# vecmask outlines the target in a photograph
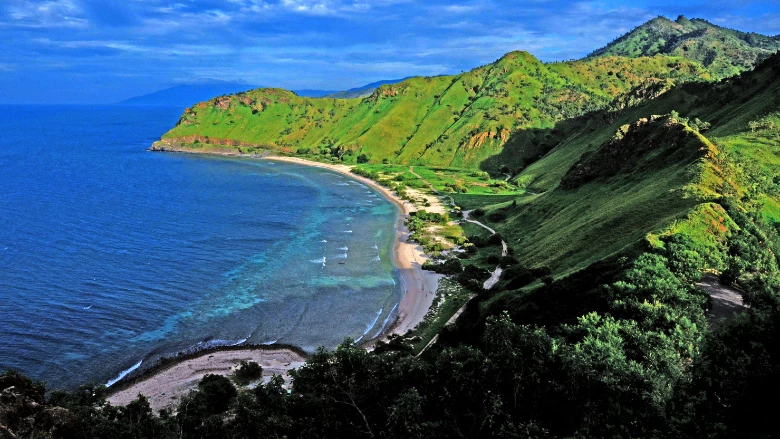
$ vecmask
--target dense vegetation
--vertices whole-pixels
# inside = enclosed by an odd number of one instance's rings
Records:
[[[154,416],[143,398],[121,408],[106,405],[104,388],[87,386],[74,392],[44,392],[43,386],[12,372],[0,377],[0,437],[212,437],[216,438],[293,437],[769,437],[776,435],[774,399],[780,390],[780,179],[780,55],[772,55],[753,70],[720,82],[631,82],[627,69],[675,64],[697,75],[707,73],[682,58],[596,58],[586,61],[545,65],[517,52],[494,64],[456,77],[412,80],[380,90],[365,101],[305,100],[277,89],[218,99],[187,113],[171,136],[197,132],[206,124],[234,136],[283,131],[287,119],[310,128],[315,124],[302,116],[320,114],[330,107],[356,127],[360,148],[349,149],[330,133],[325,149],[318,136],[341,125],[345,137],[352,128],[335,121],[282,137],[331,160],[369,158],[355,172],[399,189],[432,185],[500,233],[490,236],[469,228],[469,238],[455,237],[465,251],[436,267],[469,287],[473,297],[453,326],[440,325],[439,340],[419,355],[412,339],[399,337],[369,353],[347,340],[334,352],[319,351],[295,372],[289,394],[279,377],[252,389],[236,389],[229,379],[210,376],[175,409]],[[572,109],[546,107],[532,85],[506,99],[533,110],[534,123],[507,126],[506,138],[469,156],[453,141],[448,164],[483,165],[507,176],[506,187],[477,171],[378,163],[387,161],[437,163],[436,155],[424,148],[386,154],[365,139],[394,139],[410,121],[393,112],[407,105],[428,113],[447,100],[417,108],[407,98],[424,96],[423,90],[448,84],[455,88],[434,98],[440,100],[477,76],[490,85],[499,66],[507,67],[498,77],[520,80],[509,72],[553,72],[559,78],[591,78],[574,72],[612,68],[624,62],[620,80],[607,73],[590,86],[563,80],[548,90],[551,96],[571,90]],[[706,317],[714,303],[699,283],[703,273],[719,276],[722,284],[739,292],[748,306],[724,323]],[[271,111],[265,127],[234,119],[243,129],[234,132],[220,125],[228,112],[248,118],[264,98],[273,99],[261,111]],[[448,223],[447,216],[421,211],[408,219],[413,233]],[[479,87],[468,102],[489,109],[504,102]],[[505,269],[497,286],[486,292],[480,286],[490,264]],[[256,367],[244,365],[237,380],[259,376]],[[502,237],[509,245],[509,256],[499,258]],[[633,40],[625,36],[610,47],[615,50]],[[468,126],[494,123],[480,117]],[[583,95],[599,105],[581,105]],[[680,27],[704,24],[677,20]],[[381,111],[360,113],[372,105]]]
[[[701,19],[689,20],[681,15],[675,22],[663,17],[659,17],[639,26],[606,46],[592,53],[589,57],[610,56],[624,56],[633,57],[663,54],[683,57],[696,61],[708,69],[717,78],[729,77],[751,68],[780,48],[780,36],[770,37],[754,33],[748,33],[720,27]]]

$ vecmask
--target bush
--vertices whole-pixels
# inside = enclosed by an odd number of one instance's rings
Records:
[[[505,268],[519,263],[518,262],[513,256],[502,256],[500,260],[499,265],[503,268]]]
[[[489,221],[494,222],[499,222],[505,220],[507,216],[505,212],[501,211],[496,211],[491,213],[488,217]]]
[[[424,269],[433,271],[442,274],[449,275],[458,274],[462,272],[463,268],[460,259],[450,258],[452,259],[448,259],[442,263],[436,263],[426,262],[423,266]]]
[[[357,163],[361,164],[370,162],[369,161],[369,157],[365,154],[360,154],[357,158]]]
[[[229,407],[231,402],[237,395],[237,390],[231,381],[227,378],[221,375],[207,374],[203,378],[198,384],[198,390],[202,393],[209,408],[212,413],[224,413]]]
[[[503,238],[501,234],[499,233],[495,233],[489,237],[487,241],[489,245],[501,245]]]
[[[483,282],[490,276],[490,273],[486,270],[471,264],[465,266],[462,273],[457,278],[458,282],[468,288],[475,290],[481,290]]]
[[[467,238],[474,245],[471,247],[475,249],[473,253],[476,253],[476,248],[481,248],[486,246],[487,245],[487,241],[481,237],[477,235],[474,235]],[[469,249],[466,250],[469,251]]]
[[[258,379],[262,377],[263,370],[261,366],[257,363],[252,361],[241,361],[241,362],[235,373],[236,381],[242,384],[246,384],[250,382]]]

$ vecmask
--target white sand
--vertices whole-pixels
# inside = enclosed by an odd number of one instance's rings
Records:
[[[207,374],[230,375],[241,361],[255,361],[263,367],[266,379],[273,374],[281,375],[289,382],[288,370],[304,365],[305,357],[288,349],[248,349],[234,349],[208,353],[176,363],[111,395],[108,399],[112,405],[125,405],[141,394],[147,397],[154,411],[175,405],[183,396],[196,387],[198,382]],[[325,168],[345,174],[377,189],[388,199],[398,205],[401,211],[396,226],[398,237],[394,249],[395,263],[400,272],[404,293],[398,308],[398,317],[388,333],[403,334],[417,326],[424,318],[433,302],[441,275],[423,270],[422,265],[428,259],[420,245],[408,241],[409,232],[403,223],[410,213],[417,210],[416,206],[399,198],[388,189],[371,180],[352,173],[349,166],[320,163],[289,157],[266,157],[265,159],[281,161]],[[425,210],[442,213],[447,211],[437,197],[421,194],[414,195],[426,197],[431,205]]]
[[[290,369],[299,367],[304,364],[305,358],[296,352],[286,349],[248,349],[221,351],[208,353],[179,362],[135,383],[126,389],[117,392],[108,397],[108,401],[113,405],[125,405],[137,398],[140,393],[148,398],[151,406],[154,411],[174,405],[184,396],[189,393],[206,374],[230,375],[241,361],[255,361],[263,367],[263,374],[266,381],[274,374],[283,376],[287,382],[291,381],[287,373]]]

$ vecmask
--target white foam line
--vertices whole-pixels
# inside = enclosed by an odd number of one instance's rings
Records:
[[[382,325],[382,326],[372,338],[375,338],[381,334],[385,329],[393,313],[398,306],[398,302],[395,305],[388,314]]]
[[[375,318],[366,328],[365,332],[356,340],[355,339],[355,343],[359,342],[376,324],[383,311],[383,308],[380,308]]]
[[[119,375],[115,378],[111,380],[110,380],[106,383],[106,387],[110,387],[121,380],[129,374],[136,370],[137,369],[141,366],[143,359],[136,364],[129,368],[119,373]]]
[[[242,344],[248,340],[248,336],[247,338],[242,339],[235,342],[230,345],[231,346],[236,346]]]

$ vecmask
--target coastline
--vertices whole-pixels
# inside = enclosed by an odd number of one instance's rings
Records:
[[[175,356],[129,380],[120,380],[115,387],[109,389],[108,401],[113,405],[125,405],[141,394],[147,397],[154,411],[172,406],[183,396],[196,387],[201,378],[207,374],[231,375],[240,361],[255,361],[263,367],[265,380],[270,379],[271,374],[283,375],[286,382],[290,381],[286,371],[304,364],[306,356],[295,348],[267,346],[236,346],[208,350],[182,356]],[[350,178],[372,187],[399,208],[395,229],[396,238],[393,250],[394,265],[399,271],[403,292],[393,323],[379,336],[360,344],[363,348],[371,349],[377,340],[383,340],[394,334],[402,335],[422,322],[434,300],[441,275],[422,269],[423,263],[428,260],[421,246],[408,240],[410,233],[406,227],[405,220],[418,207],[401,199],[388,189],[369,179],[352,173],[349,165],[321,163],[294,157],[233,153],[216,153],[212,151],[183,151],[173,150],[172,152],[242,156],[323,168],[346,175]],[[444,206],[434,206],[441,211]]]
[[[392,334],[400,335],[415,327],[423,320],[434,300],[438,286],[438,282],[442,275],[421,269],[423,265],[428,259],[421,246],[408,240],[410,234],[404,222],[410,213],[417,210],[416,206],[399,198],[390,190],[370,179],[352,173],[350,166],[316,162],[294,157],[276,156],[264,156],[263,159],[324,168],[347,175],[351,178],[368,185],[382,193],[387,199],[395,204],[400,210],[396,225],[396,239],[394,247],[394,264],[399,271],[404,291],[402,298],[398,305],[398,315],[382,336],[366,342],[367,344]]]
[[[148,400],[151,407],[154,412],[174,405],[195,388],[200,380],[207,374],[231,375],[242,361],[254,361],[263,367],[263,382],[267,382],[274,374],[282,376],[287,383],[291,380],[287,372],[304,364],[307,357],[305,353],[294,347],[251,345],[249,346],[221,347],[166,359],[137,377],[127,382],[120,381],[115,389],[109,388],[108,402],[115,406],[124,406],[136,399],[139,394],[143,394]]]

